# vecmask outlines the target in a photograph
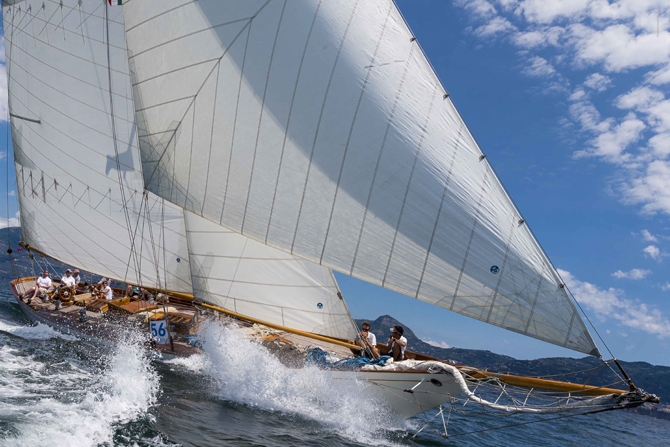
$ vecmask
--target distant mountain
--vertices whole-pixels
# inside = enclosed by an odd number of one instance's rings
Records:
[[[364,321],[370,322],[372,331],[377,337],[378,343],[386,343],[390,334],[390,328],[396,325],[404,326],[404,335],[408,341],[408,350],[442,359],[454,360],[469,366],[496,372],[530,376],[552,376],[556,379],[579,383],[587,382],[597,384],[613,384],[620,380],[614,372],[607,367],[602,367],[594,373],[593,369],[601,365],[601,361],[593,357],[586,357],[578,359],[560,357],[531,360],[518,360],[508,356],[496,354],[489,351],[457,348],[442,348],[431,345],[419,339],[411,329],[389,315],[385,315],[373,320],[356,319],[358,326]],[[660,397],[663,403],[670,403],[670,367],[652,365],[645,362],[627,362],[619,360],[621,364],[637,386]],[[624,385],[610,386],[625,389]],[[611,365],[614,370],[619,372],[615,365]],[[583,372],[574,374],[577,370]]]

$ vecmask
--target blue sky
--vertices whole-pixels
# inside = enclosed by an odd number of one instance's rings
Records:
[[[670,4],[664,0],[396,0],[400,8],[481,147],[569,287],[614,354],[623,360],[641,360],[670,366],[670,156]],[[445,346],[486,349],[520,358],[581,355],[493,327],[341,275],[336,275],[354,317],[373,319],[388,313],[411,327],[420,337]],[[5,205],[6,121],[0,123],[1,164],[0,226],[17,223],[13,171],[10,175],[9,213]],[[6,77],[0,69],[0,116],[6,116]]]

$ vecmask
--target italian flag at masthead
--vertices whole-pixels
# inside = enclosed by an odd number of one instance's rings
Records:
[[[122,5],[122,0],[108,0],[109,5],[113,6],[118,5]]]

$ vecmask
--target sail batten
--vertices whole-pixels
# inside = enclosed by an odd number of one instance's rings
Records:
[[[124,6],[140,137],[140,151],[148,190],[214,223],[272,247],[341,272],[485,322],[584,353],[597,353],[597,348],[554,269],[494,173],[392,0],[356,1],[276,0],[172,2],[168,5],[136,0]],[[194,98],[180,101],[172,92]]]

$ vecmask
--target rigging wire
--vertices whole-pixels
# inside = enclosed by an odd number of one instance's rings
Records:
[[[124,215],[130,243],[130,252],[134,263],[138,284],[140,281],[139,275],[140,265],[137,256],[134,238],[132,232],[132,224],[128,210],[128,202],[125,191],[119,153],[114,111],[114,100],[112,90],[112,75],[110,46],[108,6],[105,4],[104,15],[105,21],[106,43],[107,67],[109,88],[110,110],[110,114],[112,137],[115,155],[116,168]]]

